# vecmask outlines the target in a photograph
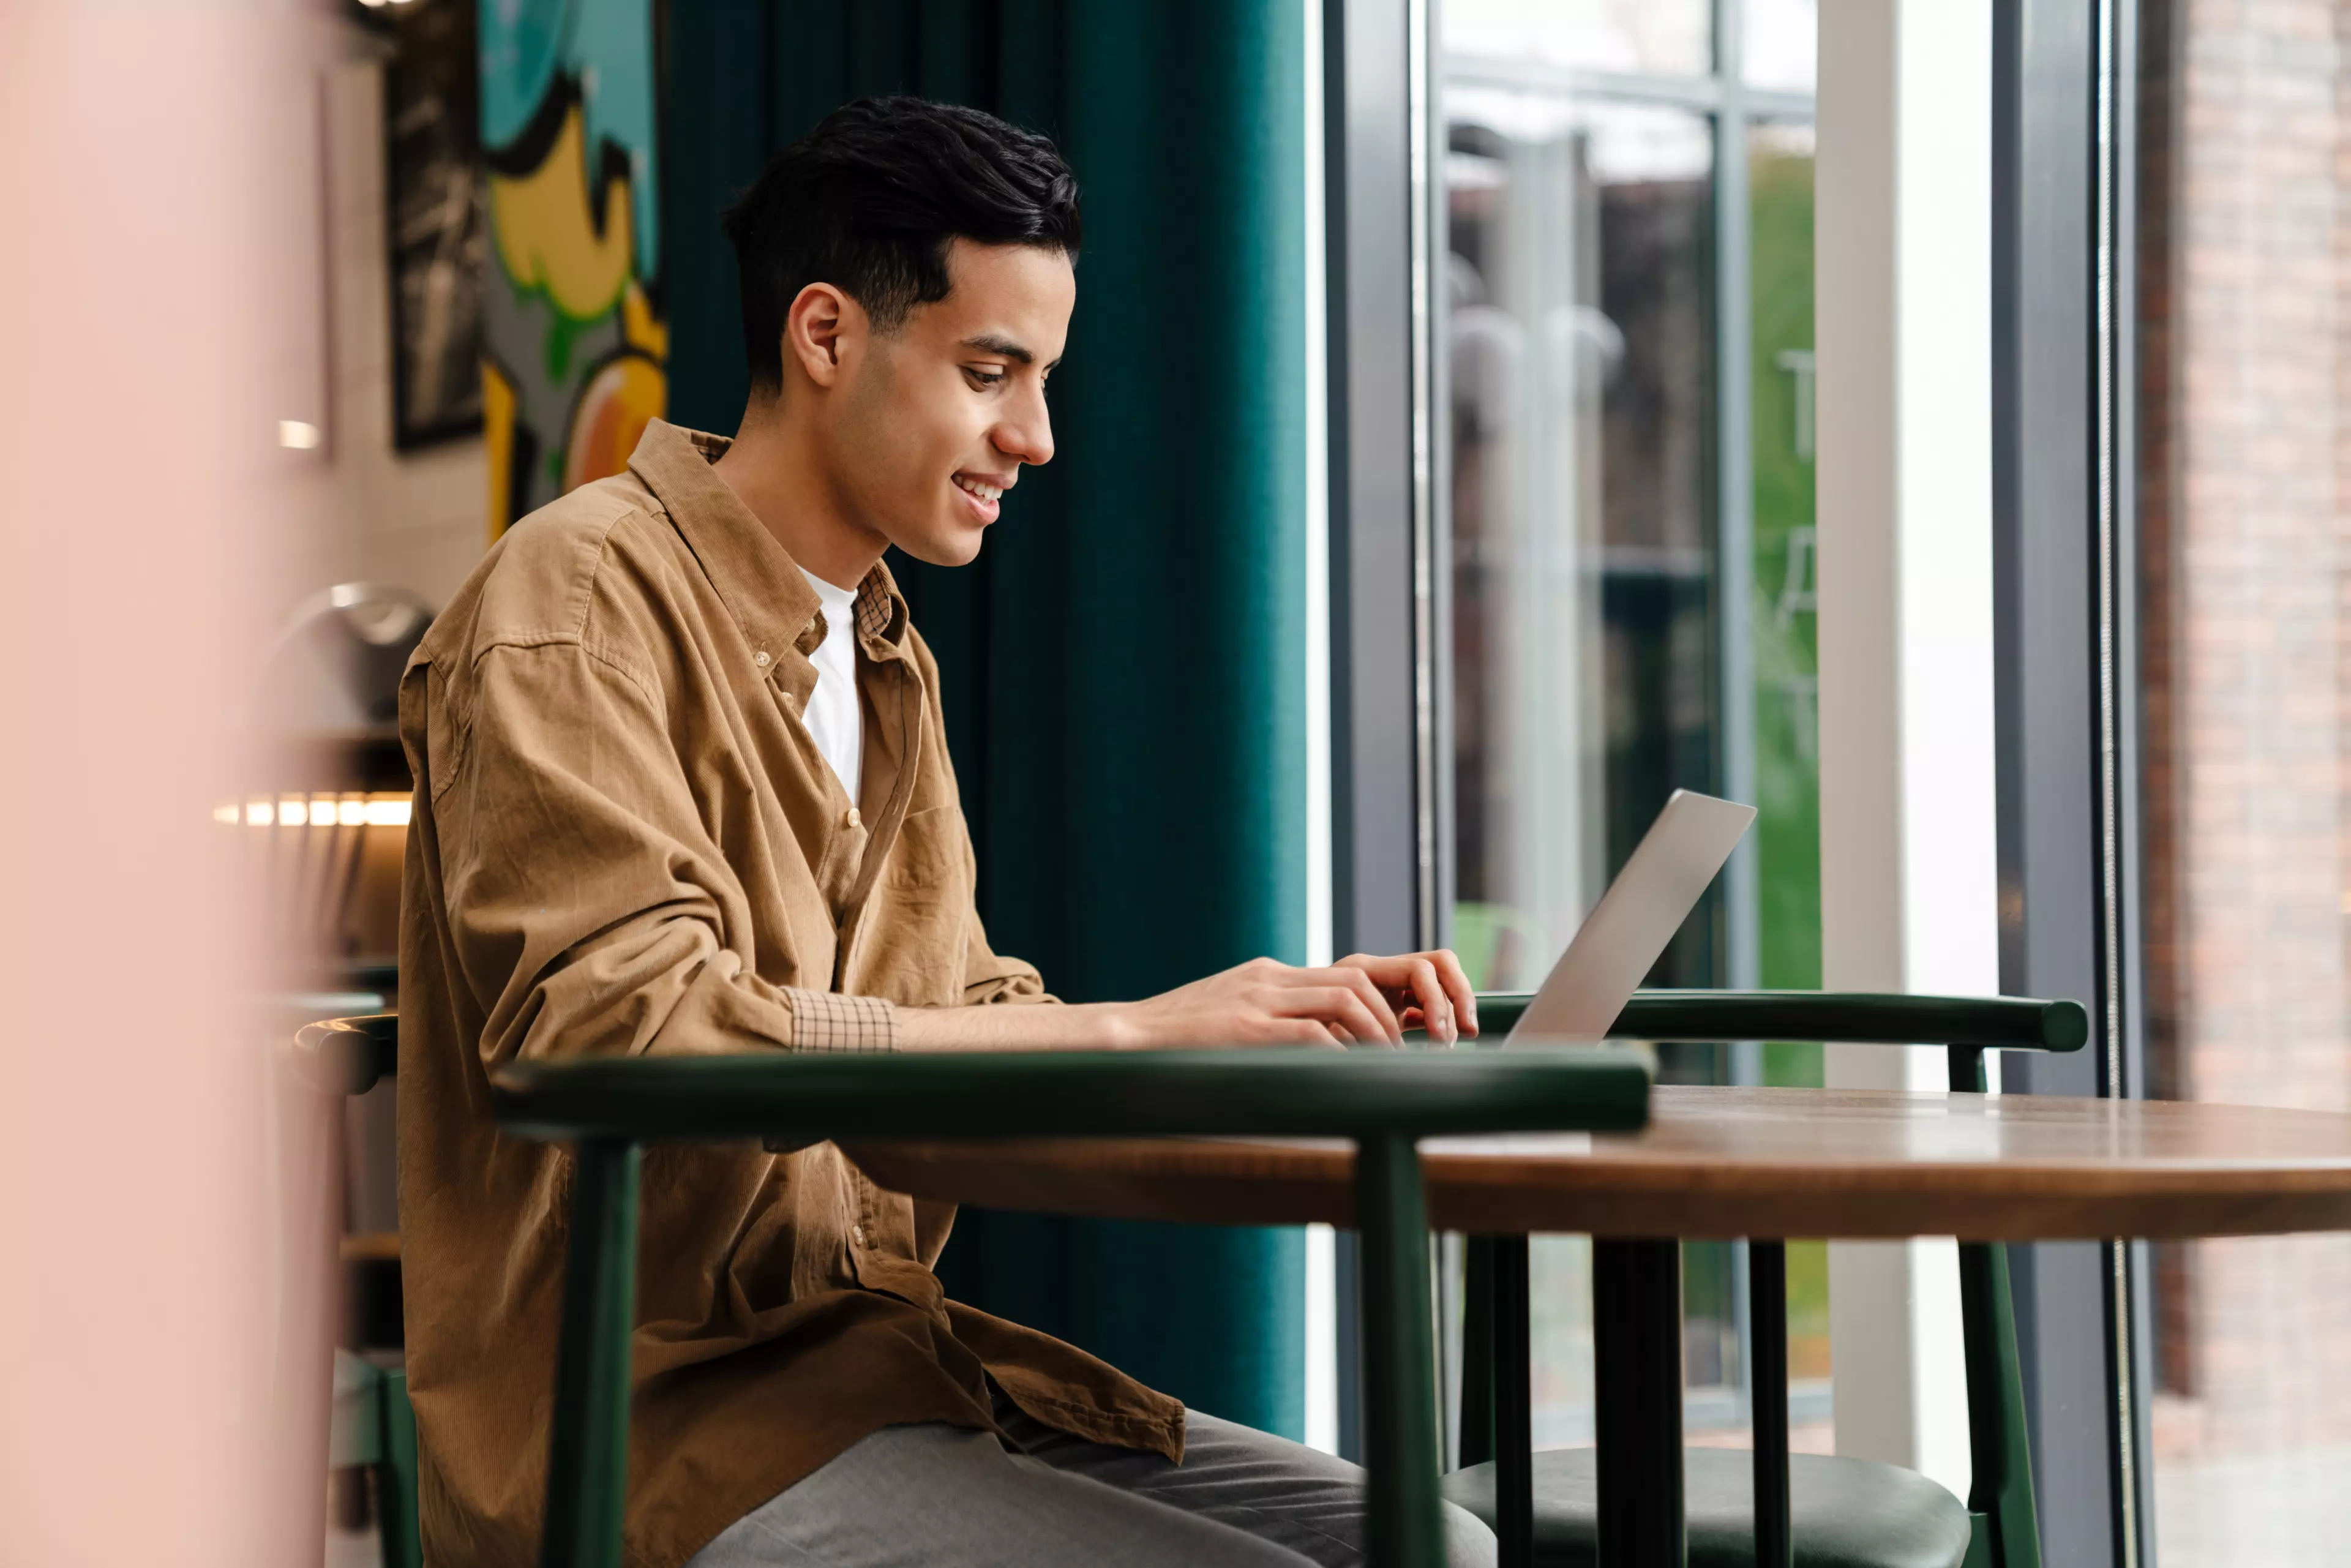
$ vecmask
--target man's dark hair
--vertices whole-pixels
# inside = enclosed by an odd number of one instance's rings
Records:
[[[771,390],[782,384],[780,337],[791,302],[810,282],[830,282],[858,301],[880,331],[896,330],[916,305],[940,300],[948,294],[947,251],[956,237],[988,246],[1026,245],[1076,256],[1080,237],[1079,192],[1074,176],[1050,140],[975,110],[906,97],[858,99],[832,112],[805,136],[778,152],[721,221],[738,258],[743,324],[752,384]]]

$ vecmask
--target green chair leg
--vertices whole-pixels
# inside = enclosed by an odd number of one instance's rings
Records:
[[[1975,1568],[1980,1553],[1986,1568],[2041,1568],[2028,1432],[2007,1254],[2003,1244],[1974,1242],[1959,1246],[1963,1348],[1968,1378],[1971,1475],[1968,1505],[1975,1527],[1968,1568]],[[1948,1051],[1950,1090],[1955,1092],[1986,1092],[1988,1083],[1981,1048],[1952,1047]]]
[[[574,1194],[553,1406],[548,1510],[541,1558],[544,1568],[621,1568],[631,1386],[631,1337],[634,1305],[640,1148],[633,1143],[589,1138],[576,1145]]]
[[[383,1371],[365,1359],[338,1347],[333,1354],[333,1390],[329,1438],[328,1468],[334,1470],[377,1467],[381,1461]]]
[[[377,1511],[383,1568],[422,1568],[423,1560],[418,1519],[418,1463],[416,1430],[413,1407],[409,1402],[404,1371],[394,1369],[384,1374],[381,1404],[382,1432],[378,1479]]]
[[[1493,1239],[1494,1339],[1494,1428],[1497,1435],[1498,1514],[1495,1522],[1500,1563],[1508,1568],[1531,1562],[1534,1550],[1530,1242],[1526,1234],[1515,1234]]]
[[[1499,1301],[1494,1279],[1497,1238],[1472,1233],[1465,1238],[1464,1254],[1461,1367],[1457,1456],[1462,1469],[1496,1459],[1498,1437],[1494,1404],[1498,1387],[1496,1333]]]
[[[1785,1244],[1778,1239],[1748,1240],[1751,1370],[1752,1481],[1755,1512],[1754,1533],[1758,1568],[1794,1568],[1789,1436]]]
[[[1596,1518],[1599,1560],[1612,1568],[1678,1568],[1688,1562],[1683,1429],[1682,1251],[1677,1239],[1600,1237],[1593,1244],[1595,1439],[1598,1488]]]
[[[2006,1249],[2001,1244],[1969,1243],[1959,1248],[1963,1333],[1968,1365],[1992,1369],[1991,1375],[1969,1378],[1971,1472],[1969,1509],[1979,1521],[1991,1524],[1991,1568],[2040,1568],[2029,1437],[2022,1395]]]
[[[1358,1145],[1355,1182],[1362,1249],[1366,1428],[1368,1560],[1374,1568],[1439,1568],[1443,1561],[1427,1231],[1419,1157],[1409,1136],[1384,1135],[1363,1138]]]

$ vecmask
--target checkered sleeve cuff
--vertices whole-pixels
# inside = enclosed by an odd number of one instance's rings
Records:
[[[900,1028],[895,1007],[880,998],[792,988],[784,988],[794,1014],[792,1050],[820,1052],[888,1052],[900,1049]]]

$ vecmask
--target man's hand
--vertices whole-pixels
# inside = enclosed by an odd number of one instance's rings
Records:
[[[1432,1041],[1450,1045],[1462,1037],[1476,1038],[1479,1033],[1475,993],[1456,955],[1449,948],[1390,956],[1354,954],[1338,961],[1338,967],[1359,970],[1373,981],[1405,1028],[1423,1027]]]
[[[1360,969],[1346,967],[1302,968],[1259,958],[1121,1009],[1122,1044],[1133,1049],[1224,1044],[1399,1044],[1405,1026],[1374,981]]]
[[[1329,967],[1303,968],[1261,957],[1141,1002],[1040,1008],[905,1009],[901,1014],[904,1045],[910,1050],[998,1049],[1169,1049],[1276,1044],[1326,1046],[1399,1044],[1405,1029],[1425,1026],[1431,1040],[1443,1045],[1477,1033],[1474,996],[1458,961],[1449,950],[1388,956],[1353,955]]]

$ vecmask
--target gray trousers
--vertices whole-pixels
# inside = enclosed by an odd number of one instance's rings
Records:
[[[1187,1413],[1185,1462],[1174,1467],[1157,1455],[1097,1445],[1036,1423],[998,1393],[996,1419],[1027,1452],[1012,1455],[990,1434],[935,1423],[894,1427],[875,1432],[727,1529],[690,1561],[685,1568],[1080,1568],[1232,1564],[1246,1568],[1356,1568],[1364,1562],[1364,1472],[1354,1465],[1297,1444],[1196,1412]],[[1490,1568],[1497,1557],[1494,1537],[1483,1523],[1448,1503],[1444,1511],[1449,1568]]]

